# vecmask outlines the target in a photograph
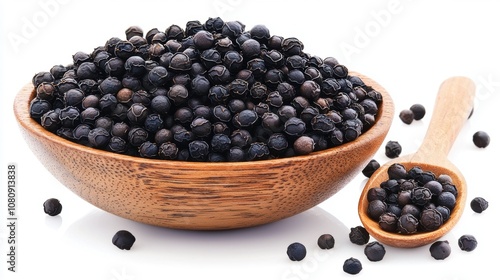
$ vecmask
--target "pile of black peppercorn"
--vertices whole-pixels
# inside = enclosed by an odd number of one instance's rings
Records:
[[[145,33],[140,27],[132,26],[125,31],[126,39],[113,37],[91,52],[78,52],[73,55],[73,63],[67,66],[55,65],[49,71],[36,73],[32,80],[37,95],[30,104],[30,115],[46,129],[62,137],[84,145],[113,152],[150,158],[202,161],[236,161],[257,160],[307,154],[353,141],[373,125],[383,97],[358,77],[350,75],[348,69],[332,57],[322,58],[303,52],[304,44],[295,37],[286,38],[271,34],[265,25],[256,25],[248,31],[240,21],[225,21],[217,17],[202,23],[196,20],[187,22],[184,28],[173,24],[163,31],[154,28]]]
[[[437,175],[429,171],[423,170],[419,167],[414,167],[408,170],[402,164],[394,163],[388,169],[388,175],[389,179],[381,183],[381,185],[370,189],[367,194],[367,198],[369,202],[367,211],[370,218],[377,222],[382,229],[389,232],[394,232],[404,234],[412,234],[418,232],[435,230],[442,226],[449,218],[456,204],[457,190],[450,176],[443,174]]]

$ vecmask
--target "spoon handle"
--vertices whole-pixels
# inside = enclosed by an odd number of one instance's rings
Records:
[[[446,79],[440,86],[432,116],[429,126],[424,139],[420,147],[411,160],[415,162],[419,161],[424,162],[440,164],[443,159],[447,159],[447,156],[461,129],[470,115],[473,106],[475,93],[475,84],[470,78],[457,76]]]

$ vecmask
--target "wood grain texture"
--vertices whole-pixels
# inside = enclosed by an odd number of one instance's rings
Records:
[[[453,77],[444,81],[439,88],[433,113],[425,138],[416,153],[397,158],[388,162],[382,166],[371,176],[361,194],[358,206],[359,217],[363,225],[374,238],[387,245],[405,248],[424,246],[437,240],[450,231],[458,222],[466,206],[467,188],[466,181],[459,169],[446,158],[456,138],[471,112],[475,93],[475,85],[470,79],[463,77]],[[388,179],[387,170],[393,163],[401,163],[407,170],[418,165],[424,170],[433,171],[437,177],[442,174],[450,175],[458,191],[457,201],[449,219],[439,229],[429,232],[420,232],[416,234],[406,235],[387,232],[379,228],[378,221],[373,221],[367,214],[368,204],[367,193],[370,188],[377,187],[384,181]]]
[[[384,88],[369,78],[353,72],[383,95],[383,104],[374,126],[354,141],[344,145],[308,155],[289,158],[250,162],[222,163],[186,162],[142,158],[117,154],[84,146],[61,138],[43,128],[29,116],[29,102],[34,96],[33,86],[25,85],[15,98],[14,111],[22,134],[32,151],[45,167],[65,186],[90,203],[106,211],[122,217],[143,223],[172,228],[199,230],[219,230],[255,226],[272,222],[295,215],[313,207],[335,194],[357,175],[381,145],[390,127],[394,112],[392,100]]]

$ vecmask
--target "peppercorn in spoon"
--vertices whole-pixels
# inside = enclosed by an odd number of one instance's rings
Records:
[[[443,82],[439,89],[431,121],[424,139],[416,153],[393,159],[379,168],[371,175],[362,192],[359,200],[358,209],[360,219],[363,225],[372,237],[389,246],[409,248],[427,245],[439,239],[455,226],[462,214],[466,203],[467,188],[465,179],[457,167],[448,160],[447,156],[455,140],[473,108],[473,101],[475,93],[475,86],[472,80],[465,77],[451,77]],[[420,224],[417,232],[410,234],[386,231],[380,227],[379,221],[371,218],[368,212],[369,202],[367,196],[371,188],[380,187],[381,183],[388,180],[388,168],[395,163],[399,163],[407,170],[418,167],[422,170],[429,171],[437,177],[441,175],[449,175],[456,189],[456,201],[447,220],[436,229],[430,231],[422,229]]]

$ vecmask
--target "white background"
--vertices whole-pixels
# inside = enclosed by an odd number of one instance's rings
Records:
[[[383,277],[399,279],[471,279],[496,274],[498,243],[497,228],[500,191],[496,176],[500,134],[497,122],[500,87],[498,26],[500,22],[498,1],[411,1],[407,0],[349,1],[262,1],[220,0],[198,1],[108,1],[38,0],[1,2],[0,96],[1,140],[0,190],[1,196],[0,279],[95,279],[118,280],[143,279],[351,279],[379,279]],[[333,56],[350,69],[360,72],[376,80],[388,90],[395,102],[396,112],[393,124],[386,140],[395,140],[401,143],[404,154],[414,152],[425,135],[439,83],[448,77],[463,74],[475,81],[477,87],[474,114],[464,127],[449,155],[449,159],[461,169],[469,185],[468,201],[477,196],[482,196],[490,202],[490,207],[481,214],[474,213],[468,205],[459,224],[441,240],[450,241],[452,252],[447,260],[437,261],[431,257],[427,246],[415,249],[399,249],[388,247],[384,261],[371,263],[363,254],[363,247],[350,243],[348,236],[349,228],[361,225],[357,215],[357,199],[366,180],[361,174],[337,194],[318,206],[294,217],[268,225],[247,229],[219,232],[192,232],[153,227],[126,220],[104,212],[83,201],[53,178],[33,155],[20,135],[12,110],[14,96],[37,72],[49,70],[54,64],[71,64],[71,56],[78,51],[90,52],[111,37],[124,37],[124,30],[131,25],[139,25],[146,31],[155,27],[162,30],[172,24],[184,25],[189,20],[205,20],[219,15],[225,20],[240,20],[249,28],[257,24],[266,24],[272,34],[299,38],[305,44],[305,51],[322,57]],[[17,199],[17,260],[15,273],[7,271],[7,230],[6,223],[7,167],[8,163],[16,163],[18,172]],[[424,104],[428,113],[423,120],[405,126],[396,114],[415,103]],[[118,250],[111,242],[112,234],[121,229],[128,229],[138,238],[130,251]],[[291,262],[286,255],[287,245],[298,240],[308,248],[308,254],[302,262]],[[43,213],[42,203],[51,196],[60,199],[64,210],[58,217],[50,217]],[[360,259],[363,265],[362,272],[354,277],[342,272],[343,261],[351,256]],[[480,243],[474,252],[464,252],[459,249],[457,241],[462,234],[473,234]],[[474,147],[471,136],[478,130],[485,130],[491,137],[491,144],[485,150]],[[315,241],[322,233],[331,233],[336,239],[335,249],[327,251],[318,249]],[[375,157],[381,164],[388,160],[381,148]]]

